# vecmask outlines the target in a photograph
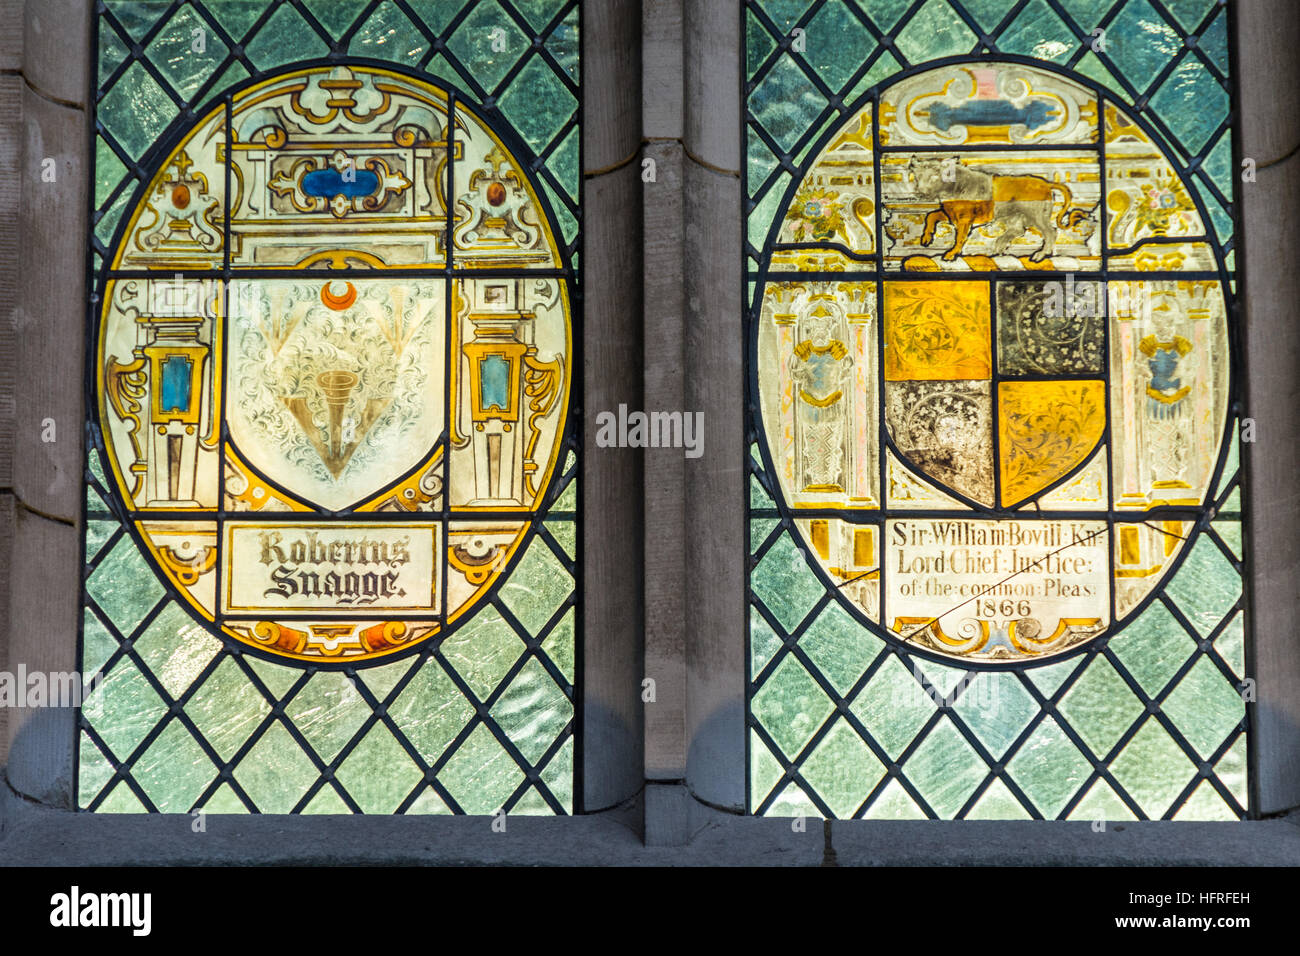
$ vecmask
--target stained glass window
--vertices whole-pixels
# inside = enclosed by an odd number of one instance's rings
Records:
[[[744,11],[749,563],[748,806],[752,813],[836,818],[1237,819],[1248,811],[1246,639],[1238,452],[1233,151],[1228,45],[1231,10],[1215,0],[899,0],[747,0]]]
[[[100,681],[79,714],[78,806],[91,811],[318,813],[565,813],[574,812],[579,448],[571,398],[577,354],[579,209],[578,4],[569,0],[394,0],[384,3],[105,0],[98,12],[91,283],[82,668]]]

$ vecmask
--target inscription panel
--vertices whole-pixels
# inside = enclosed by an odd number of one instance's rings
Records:
[[[233,524],[226,527],[224,612],[257,612],[299,611],[351,615],[368,610],[433,612],[437,610],[438,525],[360,523],[346,526],[276,522],[263,524]]]
[[[895,632],[937,650],[995,658],[1050,652],[1100,632],[1109,622],[1107,525],[1097,521],[996,521],[907,518],[886,522],[886,621]]]

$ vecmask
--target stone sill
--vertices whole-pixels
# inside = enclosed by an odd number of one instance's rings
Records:
[[[77,866],[132,865],[287,865],[706,866],[959,866],[982,865],[1101,866],[1300,866],[1300,810],[1282,818],[1236,823],[1153,822],[1108,824],[1105,832],[1093,832],[1090,823],[889,821],[808,822],[805,832],[794,832],[789,819],[760,819],[724,813],[690,801],[692,839],[683,846],[646,846],[639,835],[640,804],[576,818],[512,817],[503,833],[494,832],[488,817],[271,816],[207,815],[205,833],[192,833],[193,818],[185,815],[113,815],[77,814],[26,802],[5,787],[0,798],[0,865]]]

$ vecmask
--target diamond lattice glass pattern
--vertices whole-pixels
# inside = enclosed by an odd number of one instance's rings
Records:
[[[749,811],[844,818],[1235,819],[1246,814],[1243,561],[1232,351],[1236,286],[1228,44],[1230,9],[1215,0],[1060,0],[904,2],[749,0],[744,4],[745,140],[749,565]]]
[[[399,0],[381,3],[105,0],[97,18],[98,83],[91,247],[91,442],[87,464],[82,668],[102,679],[81,710],[77,804],[85,810],[129,812],[396,813],[574,813],[579,450],[572,406],[579,245],[578,2]]]

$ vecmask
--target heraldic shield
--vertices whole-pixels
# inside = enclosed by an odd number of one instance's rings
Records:
[[[227,368],[228,420],[232,441],[245,461],[281,487],[328,510],[341,510],[378,492],[430,457],[443,426],[445,349],[442,280],[423,279],[400,283],[358,281],[237,282],[232,285],[230,351]]]
[[[1100,369],[1103,335],[1100,320],[1042,284],[1004,285],[1000,289],[996,324],[991,314],[994,304],[986,281],[891,281],[884,284],[883,333],[884,337],[885,420],[893,450],[901,460],[945,490],[978,505],[1013,507],[1052,487],[1088,461],[1104,436],[1106,419],[1105,382],[1085,376]],[[993,358],[995,347],[999,358],[995,373]]]

